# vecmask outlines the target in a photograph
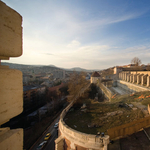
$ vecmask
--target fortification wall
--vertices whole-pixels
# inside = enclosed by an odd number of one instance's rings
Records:
[[[94,150],[107,150],[107,146],[109,142],[109,137],[110,136],[106,135],[103,137],[95,135],[90,134],[86,134],[75,130],[71,128],[65,124],[64,120],[63,120],[66,114],[73,105],[75,100],[79,97],[77,95],[73,100],[62,112],[60,116],[59,125],[59,129],[61,136],[57,139],[55,141],[55,149],[57,150],[61,149],[62,146],[66,147],[64,146],[68,143],[67,147],[73,150],[77,149],[76,148],[76,147],[80,147],[80,149],[84,149],[86,148]],[[63,143],[65,143],[63,146],[61,140],[62,141],[66,141]],[[83,93],[85,91],[84,89]],[[80,92],[79,96],[81,94]],[[60,143],[62,144],[59,144]]]
[[[100,83],[99,82],[98,86],[104,93],[106,97],[107,97],[110,102],[111,100],[111,98],[113,94],[112,93],[104,84]]]

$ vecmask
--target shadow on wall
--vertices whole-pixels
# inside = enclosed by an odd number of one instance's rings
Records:
[[[117,85],[117,87],[120,87],[126,90],[131,92],[135,92],[148,91],[148,89],[150,92],[150,89],[149,89],[148,88],[137,85],[127,82],[119,80],[115,81],[118,83],[114,85]]]

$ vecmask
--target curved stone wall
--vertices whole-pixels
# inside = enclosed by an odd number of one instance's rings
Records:
[[[86,134],[75,130],[71,128],[67,125],[65,124],[64,120],[63,120],[65,116],[69,109],[73,106],[74,102],[77,98],[77,96],[62,112],[60,116],[59,125],[59,129],[61,136],[61,137],[65,142],[65,139],[69,140],[71,144],[67,146],[72,150],[75,150],[77,146],[88,149],[97,150],[107,150],[107,146],[109,142],[109,137],[108,135],[104,135],[103,137],[95,135],[90,134]],[[57,145],[60,141],[60,138],[58,138],[59,140],[56,139],[55,143],[56,143],[56,150],[57,150],[59,146],[59,149],[61,149],[60,146]],[[61,144],[62,146],[62,143]],[[63,146],[64,148],[64,145]]]

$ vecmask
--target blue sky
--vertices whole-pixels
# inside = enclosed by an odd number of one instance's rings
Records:
[[[22,15],[23,19],[23,56],[16,58],[12,58],[7,62],[26,64],[51,65],[50,64],[65,68],[80,67],[87,69],[102,69],[119,65],[125,65],[130,63],[132,58],[139,57],[144,65],[150,63],[150,0],[73,0],[9,0],[1,0]]]

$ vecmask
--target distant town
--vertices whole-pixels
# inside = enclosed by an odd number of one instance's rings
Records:
[[[14,128],[20,128],[20,127],[24,129],[24,149],[36,149],[38,142],[36,142],[37,139],[45,130],[59,115],[66,106],[68,106],[73,114],[68,113],[65,118],[66,124],[75,130],[82,132],[95,134],[101,132],[114,138],[117,136],[115,134],[111,133],[110,128],[114,127],[114,128],[125,123],[129,123],[133,120],[139,119],[149,114],[148,108],[140,104],[132,103],[132,99],[128,97],[138,95],[136,97],[141,94],[134,94],[137,92],[145,91],[149,90],[150,83],[149,76],[150,69],[150,65],[142,65],[134,63],[128,65],[120,66],[116,66],[102,70],[96,71],[88,70],[79,68],[67,70],[53,66],[40,66],[15,64],[2,62],[1,65],[5,66],[9,66],[10,69],[16,69],[22,71],[23,95],[23,112],[18,116],[13,118],[8,122],[2,125],[2,127],[8,126],[13,129]],[[87,116],[85,116],[86,113],[91,114],[91,106],[95,111],[95,113],[102,112],[108,115],[106,116],[102,115],[98,116],[104,120],[99,123],[94,121],[86,121]],[[129,116],[128,119],[124,119],[116,124],[111,118],[122,114],[122,117],[126,115]],[[66,130],[60,130],[59,133],[56,129],[54,134],[50,136],[57,138],[60,133],[65,135]],[[47,147],[56,148],[59,144],[56,139],[54,146],[54,141],[51,141]],[[119,101],[117,99],[126,94],[129,100],[125,102],[122,97]],[[83,118],[79,121],[75,116],[79,113],[80,116],[82,111]],[[129,85],[132,83],[140,84],[144,88],[134,85]],[[102,136],[106,138],[105,145],[107,148],[107,138],[109,137]],[[140,111],[140,107],[144,107],[144,111]],[[114,144],[108,149],[113,150]],[[111,125],[107,126],[105,122],[109,122]],[[98,108],[92,104],[97,103]],[[139,114],[137,117],[134,113],[135,112]],[[107,110],[101,107],[110,108]],[[83,145],[79,142],[77,142],[78,145]],[[124,81],[131,82],[130,83],[124,83]],[[118,110],[118,106],[123,109]],[[122,110],[127,106],[127,110]],[[59,127],[62,126],[60,121]],[[113,106],[114,101],[116,106]],[[148,98],[148,93],[145,93],[147,96]],[[134,110],[132,113],[130,109]],[[89,106],[89,100],[91,104]],[[77,110],[80,108],[81,106],[81,110]],[[74,105],[71,103],[74,102]],[[33,133],[36,131],[36,134]]]

